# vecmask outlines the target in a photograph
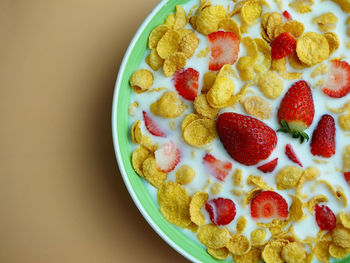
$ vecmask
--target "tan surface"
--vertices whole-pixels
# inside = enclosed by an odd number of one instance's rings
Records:
[[[161,239],[146,222],[138,211],[128,194],[118,171],[113,151],[110,127],[110,114],[115,78],[124,52],[137,28],[158,1],[154,0],[1,0],[0,5],[0,128],[0,262],[9,263],[44,263],[135,262],[188,262]]]

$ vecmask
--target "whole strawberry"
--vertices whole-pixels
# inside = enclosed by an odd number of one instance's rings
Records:
[[[312,94],[310,88],[306,82],[301,80],[292,85],[285,95],[281,102],[278,112],[278,119],[282,127],[278,131],[286,132],[291,134],[295,138],[300,138],[301,144],[305,139],[309,141],[309,136],[303,131],[306,129],[312,124],[315,112]]]
[[[334,118],[331,116],[327,114],[326,114],[322,116],[322,117],[313,133],[310,146],[311,146],[311,153],[314,155],[321,156],[327,158],[328,158],[335,154],[335,133],[336,131]]]
[[[261,121],[252,117],[239,114],[238,113],[228,112],[220,115],[217,120],[217,131],[220,139],[229,155],[236,161],[246,165],[256,165],[259,161],[267,159],[276,146],[277,142],[277,137],[275,131]]]
[[[280,59],[288,55],[294,51],[296,50],[296,41],[294,37],[288,32],[284,32],[279,35],[270,43],[271,49],[271,58],[274,60]]]

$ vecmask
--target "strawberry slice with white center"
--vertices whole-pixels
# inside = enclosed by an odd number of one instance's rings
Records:
[[[235,34],[231,32],[218,31],[210,34],[208,36],[210,46],[211,54],[209,61],[209,70],[216,71],[220,70],[223,65],[228,64],[233,64],[237,59],[239,51],[239,46],[240,42],[238,38]]]
[[[192,101],[194,101],[197,95],[198,90],[198,86],[199,72],[192,68],[187,68],[189,69],[183,69],[176,72],[173,78],[173,80],[175,83],[175,87],[180,96],[181,96],[185,99]]]
[[[181,158],[181,154],[179,149],[178,149],[173,141],[169,141],[169,142],[162,145],[156,150],[154,154],[155,154],[156,165],[159,170],[163,172],[169,172],[175,169],[176,166],[179,162]]]
[[[205,208],[208,212],[210,216],[210,218],[213,224],[218,225],[226,225],[228,224],[235,218],[236,214],[236,209],[235,204],[232,200],[224,198],[216,198],[209,201],[205,204]]]
[[[329,70],[327,79],[322,91],[327,95],[334,98],[340,98],[346,96],[350,91],[350,66],[347,62],[339,60],[332,60],[331,62],[331,66]]]
[[[288,205],[284,198],[276,192],[270,191],[263,191],[255,197],[253,199],[251,202],[251,215],[254,220],[260,219],[286,219],[288,216]]]
[[[144,110],[143,112],[143,116],[145,124],[145,125],[147,129],[152,135],[160,137],[166,137],[164,132],[160,129],[158,127],[155,123]]]
[[[203,161],[206,166],[211,174],[217,179],[224,182],[226,180],[225,179],[231,170],[232,168],[232,163],[230,162],[226,162],[216,159],[213,155],[209,154],[207,154],[203,157]]]

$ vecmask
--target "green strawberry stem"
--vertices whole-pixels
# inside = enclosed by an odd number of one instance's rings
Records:
[[[282,132],[291,134],[293,138],[298,138],[300,139],[300,143],[302,143],[306,140],[307,141],[309,141],[309,136],[304,131],[300,131],[292,130],[289,125],[286,121],[282,119],[281,122],[281,128],[278,129],[277,132]]]

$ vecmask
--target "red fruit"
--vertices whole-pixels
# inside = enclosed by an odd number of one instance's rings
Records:
[[[300,167],[304,167],[303,166],[297,156],[294,150],[290,144],[287,144],[285,148],[285,153],[289,159],[295,163],[297,163]]]
[[[279,35],[270,43],[271,49],[271,56],[273,60],[281,59],[296,50],[296,41],[292,35],[288,32],[284,32]]]
[[[350,185],[350,172],[345,172],[344,175],[344,177],[347,183]]]
[[[285,10],[283,13],[283,15],[285,18],[285,19],[289,21],[290,20],[292,20],[292,17],[289,12]]]
[[[334,119],[331,115],[326,114],[322,116],[322,117],[313,133],[311,142],[310,147],[311,145],[311,153],[314,155],[321,156],[327,158],[328,158],[335,154],[335,131],[336,133]]]
[[[161,137],[166,137],[164,132],[160,130],[153,120],[151,119],[145,111],[143,111],[143,116],[145,124],[146,127],[149,132],[153,135]]]
[[[217,131],[220,139],[229,155],[236,161],[246,165],[256,165],[259,161],[267,159],[276,146],[277,142],[277,137],[275,131],[261,121],[255,118],[231,112],[227,112],[220,115],[217,120]]]
[[[288,205],[284,198],[276,192],[270,191],[263,191],[254,198],[251,202],[251,215],[253,219],[284,219],[288,217]]]
[[[203,161],[205,165],[207,165],[208,168],[211,174],[216,178],[221,181],[225,181],[225,179],[231,170],[232,168],[232,163],[230,162],[226,162],[216,159],[213,155],[209,154],[207,154],[203,157]]]
[[[333,60],[332,59],[330,68],[328,72],[328,76],[325,84],[322,90],[324,93],[331,97],[338,98],[344,97],[346,95],[350,92],[350,66],[347,62],[339,60]]]
[[[168,143],[162,145],[156,150],[154,154],[155,154],[156,165],[159,170],[163,172],[169,172],[175,169],[176,165],[179,163],[181,156],[179,149],[176,147],[173,141],[169,141]]]
[[[185,99],[192,101],[194,101],[195,97],[197,96],[198,86],[199,72],[192,68],[185,69],[183,69],[176,72],[173,78],[173,80],[175,83],[175,87],[178,93]]]
[[[302,81],[295,82],[287,92],[281,102],[278,112],[278,119],[282,127],[279,131],[290,133],[294,138],[300,138],[301,144],[304,140],[304,139],[308,140],[309,136],[303,131],[309,127],[312,124],[315,112],[315,111],[311,89],[305,81],[301,80]]]
[[[240,42],[238,38],[235,34],[231,32],[218,31],[212,33],[208,35],[209,45],[210,45],[211,55],[209,61],[209,70],[216,71],[220,70],[223,65],[228,64],[233,64],[237,59],[239,51],[239,46]]]
[[[278,163],[278,158],[276,158],[271,161],[265,164],[258,167],[256,168],[258,169],[264,173],[269,173],[273,171],[274,170]]]
[[[324,205],[318,205],[318,203],[315,207],[315,215],[316,221],[321,230],[325,230],[332,231],[336,226],[336,217],[332,211],[328,206]]]
[[[209,201],[205,204],[205,208],[208,212],[210,216],[210,218],[213,224],[218,225],[226,225],[230,223],[235,217],[236,213],[236,209],[235,204],[232,200],[223,198],[217,198]]]

